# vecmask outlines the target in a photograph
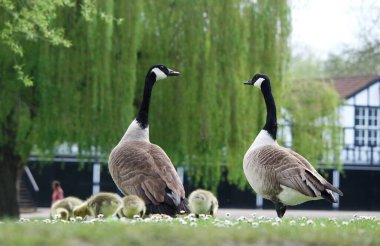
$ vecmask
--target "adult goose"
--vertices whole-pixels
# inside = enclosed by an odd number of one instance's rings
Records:
[[[153,87],[156,81],[163,79],[169,76],[178,76],[180,73],[170,69],[163,65],[154,65],[149,69],[145,79],[145,84],[141,106],[136,117],[129,126],[123,137],[110,154],[108,164],[109,170],[115,183],[124,194],[129,195],[136,195],[143,199],[147,207],[146,214],[165,214],[173,216],[183,211],[187,213],[189,212],[188,204],[183,185],[171,161],[164,151],[157,145],[150,143],[149,138],[148,115],[150,100]]]
[[[332,192],[334,192],[342,196],[343,194],[340,190],[332,185],[322,177],[306,159],[297,153],[280,146],[276,142],[277,123],[275,102],[271,90],[271,86],[269,77],[263,74],[256,74],[250,81],[243,83],[247,85],[252,85],[261,89],[265,101],[267,112],[266,123],[244,156],[243,165],[245,175],[249,183],[256,193],[273,202],[278,216],[281,218],[285,214],[287,206],[292,206],[300,204],[310,200],[324,199],[335,204],[337,201]]]

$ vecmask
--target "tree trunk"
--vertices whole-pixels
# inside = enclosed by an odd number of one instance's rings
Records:
[[[18,170],[21,160],[20,156],[14,155],[13,149],[8,146],[2,146],[0,149],[0,219],[7,218],[19,218],[19,211],[17,193],[18,195],[17,188],[16,184],[17,182]]]

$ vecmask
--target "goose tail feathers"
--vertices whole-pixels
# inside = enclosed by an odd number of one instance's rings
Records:
[[[315,174],[308,170],[305,171],[309,174],[308,177],[311,182],[312,180],[314,185],[310,184],[311,188],[320,187],[317,189],[319,189],[317,193],[315,193],[316,196],[320,196],[328,201],[332,203],[337,203],[338,201],[334,195],[334,193],[336,193],[341,196],[343,196],[343,192],[339,189],[335,187],[326,180],[324,179],[318,178]],[[317,185],[314,184],[319,184]]]
[[[325,187],[329,190],[338,194],[341,196],[343,196],[343,192],[339,189],[335,187],[328,182],[325,184]]]
[[[324,190],[321,194],[321,198],[322,197],[326,200],[332,203],[336,203],[338,202],[334,195],[332,191],[328,189]]]
[[[187,198],[183,198],[181,201],[181,202],[178,207],[179,211],[180,214],[182,210],[183,211],[184,211],[185,214],[189,214],[190,212],[189,204]]]
[[[325,198],[324,196],[330,196],[330,194],[333,198],[333,192],[337,193],[338,195],[343,196],[343,192],[342,191],[331,184],[326,180],[322,178],[318,178],[313,172],[307,169],[306,168],[306,173],[310,174],[307,176],[312,179],[311,180],[320,184],[323,188],[323,191],[321,188],[321,196]],[[336,199],[332,199],[335,201],[336,203]],[[327,200],[329,200],[328,198]]]
[[[165,214],[174,217],[178,214],[182,214],[181,211],[184,211],[184,214],[189,214],[190,212],[190,210],[188,204],[188,200],[185,198],[183,198],[177,207],[175,207],[166,203],[161,203],[156,205],[151,203],[146,205],[147,209],[146,212],[147,216],[149,214]]]

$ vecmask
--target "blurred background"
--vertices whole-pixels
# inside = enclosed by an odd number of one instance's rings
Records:
[[[272,204],[255,195],[247,183],[242,170],[242,158],[265,121],[265,104],[259,91],[242,85],[257,72],[269,74],[279,116],[279,142],[303,155],[336,186],[346,194],[334,206],[322,200],[296,207],[304,209],[380,210],[380,192],[380,2],[373,0],[340,1],[336,0],[279,1],[249,0],[154,0],[138,1],[110,0],[16,1],[0,0],[0,216],[17,216],[19,212],[33,211],[38,207],[49,207],[51,203],[51,181],[60,180],[66,196],[71,195],[84,199],[97,191],[118,191],[108,172],[107,161],[109,153],[118,142],[133,119],[140,104],[145,75],[152,64],[163,64],[182,73],[180,77],[156,83],[152,96],[150,115],[150,140],[164,149],[176,167],[188,193],[199,187],[213,190],[217,194],[221,208],[273,208]]]

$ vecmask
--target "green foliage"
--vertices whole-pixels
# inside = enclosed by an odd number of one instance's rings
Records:
[[[32,146],[42,151],[52,151],[59,143],[78,144],[82,154],[100,153],[105,162],[112,147],[117,143],[132,120],[140,103],[145,74],[152,64],[162,63],[182,73],[182,77],[158,82],[153,92],[150,114],[151,141],[162,146],[176,165],[185,166],[196,183],[215,188],[221,178],[221,164],[227,165],[230,181],[243,187],[246,183],[242,170],[242,158],[257,133],[264,123],[265,107],[259,92],[246,87],[242,83],[258,71],[269,74],[272,79],[275,96],[279,96],[282,88],[283,73],[288,59],[287,41],[290,30],[290,13],[287,1],[248,1],[244,0],[176,1],[129,1],[119,0],[97,1],[37,1],[24,5],[22,1],[12,1],[0,0],[0,36],[0,56],[6,58],[0,61],[0,93],[4,96],[0,112],[1,127],[5,130],[4,121],[11,114],[18,126],[11,128],[24,143],[24,147],[15,150],[26,158]],[[6,144],[10,129],[1,132],[0,144]],[[34,86],[28,87],[18,85],[16,81],[21,79],[29,86],[34,80]]]
[[[31,86],[33,85],[33,81],[32,80],[29,76],[25,74],[20,65],[15,65],[14,68],[17,74],[17,76],[18,80],[23,81],[25,86]]]
[[[0,45],[3,45],[11,51],[16,58],[22,58],[24,55],[24,40],[30,41],[45,42],[55,46],[71,47],[72,42],[65,37],[65,31],[62,26],[56,25],[57,19],[57,13],[64,8],[69,8],[73,9],[78,8],[75,0],[60,0],[38,1],[22,1],[0,0],[0,12],[3,16],[0,26]],[[97,11],[92,0],[84,0],[80,7],[83,17],[89,20],[97,14],[103,17],[106,21],[113,20],[112,16],[107,16],[102,12]],[[16,61],[14,68],[18,75],[18,79],[23,82],[27,86],[34,84],[29,76],[24,74],[22,67]]]
[[[23,57],[24,53],[23,40],[31,40],[35,41],[40,40],[44,40],[53,45],[61,45],[67,47],[71,47],[71,42],[64,37],[64,30],[59,27],[55,27],[53,23],[56,18],[57,9],[63,7],[74,7],[74,1],[68,0],[35,1],[20,1],[0,0],[0,12],[3,17],[0,26],[0,45],[4,45],[13,52],[16,57]],[[27,87],[33,84],[32,80],[26,75],[24,73],[20,65],[16,62],[14,69],[18,75],[18,79],[24,82]]]
[[[341,102],[339,96],[333,86],[328,82],[304,79],[306,80],[292,80],[284,84],[283,98],[287,97],[283,102],[283,119],[291,126],[292,145],[292,149],[304,155],[315,167],[322,163],[330,166],[335,165],[340,168],[341,163],[339,158],[341,145],[341,131],[338,120],[338,112],[337,108]]]
[[[282,124],[280,128],[290,127],[292,141],[291,145],[292,149],[298,152],[307,158],[313,165],[317,167],[321,164],[336,168],[341,168],[342,164],[339,157],[342,145],[341,129],[339,123],[337,107],[341,104],[341,100],[333,86],[326,77],[326,64],[311,53],[306,51],[300,55],[293,56],[286,74],[287,78],[279,102],[279,107],[283,106],[281,113]],[[284,131],[280,131],[280,142],[284,142]]]

